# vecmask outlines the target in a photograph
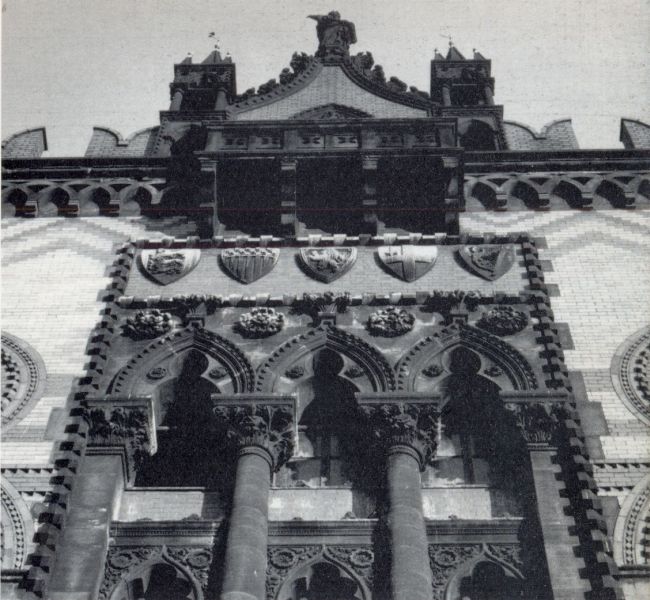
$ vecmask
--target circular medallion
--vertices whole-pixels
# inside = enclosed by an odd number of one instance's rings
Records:
[[[451,566],[456,563],[457,559],[456,553],[451,550],[441,550],[436,553],[434,557],[434,561],[439,565],[445,567]]]
[[[208,550],[199,550],[194,552],[187,557],[187,563],[192,567],[200,569],[206,568],[210,565],[212,558],[212,553]]]
[[[108,557],[108,561],[111,566],[117,569],[124,569],[130,566],[133,560],[133,556],[127,552],[119,552]]]
[[[374,554],[371,550],[367,549],[358,549],[353,551],[350,555],[349,559],[351,564],[355,566],[360,568],[364,568],[368,567],[372,565],[374,561]]]
[[[284,569],[293,567],[297,561],[296,553],[289,549],[278,549],[272,553],[270,561],[275,567]]]
[[[147,374],[148,379],[157,380],[164,378],[167,374],[167,370],[163,367],[155,367],[150,370]]]

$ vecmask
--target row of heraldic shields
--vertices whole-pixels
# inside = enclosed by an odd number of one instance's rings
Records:
[[[394,245],[377,247],[376,257],[383,268],[394,277],[407,282],[415,281],[434,267],[438,254],[438,246]],[[257,247],[240,247],[220,250],[219,263],[226,274],[239,282],[247,284],[262,278],[273,270],[280,256],[279,248]],[[166,249],[142,249],[139,258],[140,267],[147,276],[162,285],[167,285],[185,276],[196,267],[201,258],[201,249]],[[306,247],[299,250],[296,257],[300,268],[309,276],[316,280],[327,283],[336,280],[353,268],[357,258],[357,247]],[[461,265],[473,274],[489,281],[494,281],[506,273],[514,265],[515,251],[513,244],[496,245],[490,244],[464,246],[455,252]]]

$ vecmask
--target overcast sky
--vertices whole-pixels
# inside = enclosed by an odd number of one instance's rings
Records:
[[[199,63],[214,46],[208,32],[215,31],[223,51],[230,51],[237,66],[237,88],[241,92],[277,76],[295,50],[313,53],[317,45],[314,22],[305,15],[324,14],[334,9],[356,24],[358,41],[352,52],[371,51],[388,76],[395,76],[421,89],[429,89],[429,65],[435,46],[446,52],[448,34],[466,57],[476,48],[491,61],[496,83],[495,102],[505,105],[505,119],[526,123],[539,130],[546,122],[570,116],[582,148],[619,148],[619,120],[623,116],[650,122],[650,0],[372,0],[246,0],[3,0],[2,45],[2,138],[27,127],[46,125],[51,156],[83,155],[94,124],[114,128],[126,136],[139,129],[157,124],[159,110],[168,108],[172,65],[192,52]]]

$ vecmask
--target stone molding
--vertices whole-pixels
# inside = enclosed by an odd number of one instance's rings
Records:
[[[112,597],[115,589],[119,584],[146,572],[147,568],[162,563],[172,566],[191,583],[193,590],[192,600],[203,600],[208,584],[209,570],[212,563],[212,549],[208,546],[162,546],[123,547],[115,546],[109,548],[106,562],[105,575],[98,594],[98,600],[107,600]]]
[[[34,520],[27,505],[17,489],[2,476],[1,485],[2,525],[2,570],[16,570],[24,568],[28,550],[33,542],[34,530]]]
[[[177,356],[184,351],[194,348],[214,358],[219,364],[223,365],[230,377],[233,385],[233,391],[237,393],[253,391],[255,376],[249,361],[244,354],[230,341],[206,329],[189,326],[157,339],[137,353],[114,377],[110,387],[111,393],[121,395],[134,393],[139,381],[143,380],[152,369],[158,366],[170,356]]]
[[[3,332],[1,341],[2,345],[2,428],[7,427],[19,421],[40,398],[44,392],[47,376],[44,362],[38,352],[26,342],[17,337]]]
[[[473,566],[480,562],[485,561],[497,564],[516,579],[523,581],[524,577],[522,572],[523,566],[520,554],[521,550],[519,544],[501,544],[485,543],[463,544],[429,544],[428,550],[433,578],[433,600],[443,600],[447,598],[446,592],[451,582],[471,573]]]
[[[314,545],[268,546],[268,557],[266,599],[271,600],[280,597],[278,594],[283,585],[308,567],[319,562],[326,562],[338,567],[342,575],[349,577],[362,588],[363,598],[370,598],[370,592],[373,582],[375,556],[372,545],[344,545],[340,544],[332,545]]]
[[[427,368],[436,357],[447,353],[455,346],[462,345],[493,362],[500,367],[507,376],[513,389],[518,390],[533,390],[539,387],[535,372],[525,357],[511,345],[488,333],[472,326],[461,324],[454,324],[435,329],[434,334],[421,338],[397,364],[397,390],[410,391],[414,390],[416,376],[424,369]]]
[[[270,392],[274,390],[279,380],[279,376],[302,357],[324,347],[329,348],[347,357],[354,363],[361,368],[375,391],[389,390],[394,389],[395,383],[394,371],[379,351],[356,336],[337,328],[321,325],[295,337],[290,339],[273,352],[269,357],[259,368],[257,372],[256,390],[260,392]]]
[[[613,384],[620,398],[627,408],[641,421],[650,426],[650,326],[637,331],[624,341],[617,349],[612,361],[610,371]]]
[[[616,521],[614,532],[614,556],[619,566],[644,566],[648,568],[650,573],[650,561],[648,555],[648,546],[650,539],[648,533],[647,524],[650,517],[650,475],[645,475],[626,496]]]

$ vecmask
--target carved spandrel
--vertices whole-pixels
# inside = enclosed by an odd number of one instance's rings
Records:
[[[254,395],[244,395],[225,398],[219,395],[212,396],[214,414],[226,427],[227,435],[239,448],[258,447],[267,451],[271,458],[273,469],[277,471],[291,456],[294,448],[295,436],[294,427],[295,399],[290,396],[274,396],[258,397]]]
[[[366,420],[377,442],[387,447],[404,446],[411,448],[417,452],[421,468],[425,467],[434,457],[436,452],[439,434],[439,420],[442,403],[439,398],[426,397],[417,395],[408,395],[404,396],[375,394],[377,395],[357,395],[359,408]]]

